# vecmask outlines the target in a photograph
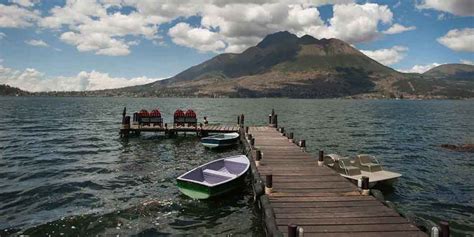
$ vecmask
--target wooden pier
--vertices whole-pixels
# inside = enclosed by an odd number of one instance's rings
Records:
[[[295,142],[293,133],[284,131],[278,124],[277,115],[273,112],[269,115],[268,126],[252,127],[244,126],[244,114],[237,116],[237,125],[207,125],[199,124],[194,120],[194,126],[181,122],[174,121],[171,126],[162,123],[158,126],[131,123],[124,110],[120,135],[127,138],[130,133],[138,135],[142,132],[153,132],[174,135],[180,132],[194,132],[199,136],[206,136],[210,133],[219,133],[238,132],[249,156],[251,163],[252,184],[254,199],[262,213],[263,220],[267,236],[325,236],[329,237],[350,236],[398,236],[407,237],[428,235],[392,208],[388,203],[371,195],[368,177],[363,177],[360,188],[341,176],[336,172],[323,164],[323,151],[319,152],[319,157],[315,158],[305,151],[306,145],[305,139]],[[438,227],[430,225],[426,228],[444,237],[449,236],[449,223],[442,221]],[[175,126],[184,124],[188,126]]]
[[[318,159],[305,152],[305,142],[298,142],[299,146],[292,141],[293,134],[286,136],[274,127],[251,127],[241,130],[245,137],[244,142],[252,151],[251,155],[255,197],[259,202],[264,214],[267,235],[272,236],[284,235],[289,236],[297,236],[297,232],[303,232],[305,236],[401,236],[405,237],[414,236],[428,236],[394,210],[388,207],[371,195],[364,195],[359,188],[328,167],[318,165]]]
[[[206,136],[210,133],[222,133],[239,132],[239,125],[206,125],[193,127],[193,126],[173,126],[169,127],[155,126],[130,125],[130,127],[126,127],[122,126],[120,130],[120,134],[126,136],[131,133],[132,134],[138,135],[143,132],[163,133],[167,135],[175,135],[179,133],[195,133],[201,136]]]

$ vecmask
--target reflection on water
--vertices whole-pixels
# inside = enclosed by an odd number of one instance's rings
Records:
[[[385,190],[386,199],[393,201],[401,210],[435,221],[446,219],[451,221],[453,233],[461,235],[474,232],[474,181],[470,178],[474,169],[473,153],[460,153],[442,149],[439,144],[474,143],[474,103],[470,101],[385,101],[331,100],[255,99],[170,99],[138,98],[26,98],[0,97],[0,230],[11,232],[22,230],[29,234],[41,236],[58,233],[87,235],[102,234],[138,235],[207,233],[212,234],[262,235],[261,223],[252,203],[251,189],[247,188],[241,193],[233,193],[218,199],[206,201],[194,201],[180,194],[175,184],[175,178],[189,169],[216,158],[240,153],[239,147],[218,152],[204,149],[193,133],[171,140],[157,134],[143,134],[138,138],[123,140],[118,137],[118,127],[124,105],[130,111],[159,107],[168,123],[175,108],[193,108],[201,119],[206,115],[212,123],[234,123],[238,114],[245,113],[246,123],[264,125],[272,108],[276,108],[280,124],[288,131],[293,131],[296,137],[306,139],[308,150],[315,155],[320,148],[327,152],[354,155],[358,153],[369,153],[376,156],[386,168],[404,174],[392,190]]]

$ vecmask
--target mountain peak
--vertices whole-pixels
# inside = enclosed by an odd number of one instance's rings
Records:
[[[274,45],[288,44],[288,43],[292,44],[297,43],[299,38],[295,35],[287,31],[282,31],[267,35],[257,46],[257,47],[261,48],[265,48]]]

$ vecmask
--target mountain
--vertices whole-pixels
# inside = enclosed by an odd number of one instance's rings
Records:
[[[0,84],[0,96],[23,96],[28,95],[31,93],[22,90],[18,88],[12,87],[8,85]]]
[[[433,68],[423,74],[424,76],[438,79],[453,80],[474,80],[474,65],[460,64],[445,64]]]
[[[310,98],[338,97],[378,91],[385,91],[392,81],[402,78],[403,74],[383,65],[368,57],[350,45],[338,39],[323,39],[319,40],[307,35],[299,37],[288,32],[278,32],[267,36],[259,43],[239,54],[227,53],[218,55],[211,59],[188,69],[169,79],[156,82],[151,84],[120,89],[120,93],[128,95],[151,96],[218,96],[241,97],[287,97]]]
[[[402,73],[381,64],[365,55],[346,42],[336,39],[317,39],[307,35],[300,37],[285,31],[268,35],[261,42],[239,54],[233,53],[226,53],[218,55],[202,63],[192,67],[168,79],[144,85],[116,89],[95,91],[42,93],[38,95],[71,96],[100,96],[165,97],[284,97],[301,98],[331,98],[338,97],[371,98],[399,97],[412,98],[474,98],[474,80],[472,80],[472,66],[466,65],[442,65],[423,74],[411,73]]]

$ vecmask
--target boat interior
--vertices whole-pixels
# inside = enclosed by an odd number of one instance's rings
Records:
[[[198,183],[207,184],[217,184],[222,182],[228,180],[232,179],[236,177],[246,170],[247,164],[232,160],[223,159],[212,163],[207,164],[204,166],[196,169],[188,173],[181,177],[181,178],[194,181]]]

